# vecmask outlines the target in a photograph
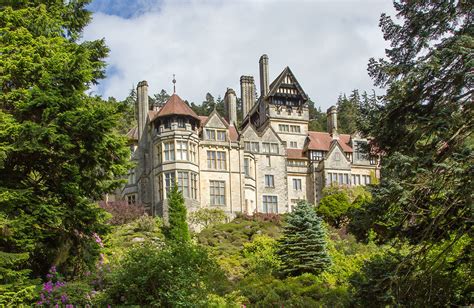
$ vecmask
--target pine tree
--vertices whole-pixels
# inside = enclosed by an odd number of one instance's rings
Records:
[[[282,263],[281,269],[283,274],[289,276],[297,276],[306,273],[320,274],[323,271],[330,265],[330,259],[327,250],[327,245],[325,237],[325,230],[322,224],[322,219],[318,217],[312,205],[305,202],[300,202],[294,209],[292,213],[288,215],[283,232],[283,236],[279,241],[280,246],[279,253]]]
[[[190,235],[188,226],[187,221],[187,212],[183,195],[179,190],[178,185],[174,185],[170,192],[168,196],[168,225],[165,230],[165,235],[167,239],[173,242],[185,243],[190,241]]]

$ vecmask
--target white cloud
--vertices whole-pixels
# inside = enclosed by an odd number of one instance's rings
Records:
[[[371,90],[373,86],[366,70],[369,57],[382,57],[386,44],[378,27],[378,19],[382,12],[392,12],[391,2],[379,0],[367,1],[293,1],[283,0],[237,1],[164,1],[159,8],[149,7],[146,13],[129,19],[97,13],[92,22],[85,30],[83,39],[90,40],[104,37],[111,50],[108,62],[110,71],[97,90],[104,97],[113,96],[121,100],[128,94],[129,90],[141,80],[147,80],[150,86],[150,93],[157,93],[162,89],[172,92],[172,75],[176,74],[178,94],[184,99],[200,103],[208,91],[215,96],[223,95],[228,86],[240,92],[239,79],[241,75],[253,75],[259,87],[258,60],[263,53],[269,54],[270,80],[274,79],[286,65],[290,67],[307,93],[323,110],[335,102],[339,94],[354,89]]]

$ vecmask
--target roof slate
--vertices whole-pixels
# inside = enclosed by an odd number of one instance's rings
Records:
[[[305,152],[301,149],[287,149],[287,158],[290,159],[295,159],[306,160],[308,159],[303,153]]]
[[[333,140],[332,136],[326,132],[319,132],[309,131],[308,134],[309,140],[308,149],[313,150],[329,151],[331,144]],[[347,134],[340,134],[338,142],[344,151],[345,152],[354,152],[350,144],[351,135]]]
[[[157,114],[156,114],[154,119],[165,116],[172,115],[185,115],[190,116],[196,119],[200,120],[199,116],[176,94],[173,94],[164,105]]]

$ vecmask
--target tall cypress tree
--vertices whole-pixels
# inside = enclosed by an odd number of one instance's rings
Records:
[[[285,226],[283,230],[283,236],[279,241],[280,246],[279,253],[282,263],[282,273],[288,276],[296,276],[307,273],[319,274],[330,265],[330,259],[327,250],[327,243],[325,237],[325,230],[322,224],[322,219],[318,217],[312,205],[306,202],[300,202],[294,209],[292,213],[288,215]]]
[[[187,221],[187,212],[183,195],[179,190],[177,185],[175,184],[171,190],[168,196],[168,225],[165,230],[165,235],[168,240],[175,242],[182,243],[186,243],[190,241],[190,235],[188,226]]]

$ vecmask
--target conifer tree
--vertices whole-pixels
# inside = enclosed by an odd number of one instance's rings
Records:
[[[409,274],[400,276],[399,285],[391,285],[395,289],[403,286],[407,292],[402,297],[412,294],[410,290],[418,287],[416,276],[440,277],[445,275],[440,269],[447,265],[451,273],[462,273],[468,277],[473,276],[468,273],[463,273],[462,268],[472,268],[472,193],[474,189],[472,178],[474,161],[473,150],[474,106],[473,102],[474,6],[473,1],[440,1],[418,0],[414,1],[394,1],[397,20],[383,13],[380,23],[385,39],[390,42],[385,59],[371,59],[369,63],[369,73],[377,86],[386,87],[386,94],[379,100],[363,106],[362,111],[365,117],[363,133],[374,138],[372,142],[383,155],[383,164],[381,182],[372,192],[374,201],[359,209],[359,231],[366,232],[371,229],[377,232],[379,240],[400,244],[411,243],[410,251],[405,262],[414,265]],[[465,298],[463,303],[456,294],[468,294],[462,289],[439,305],[448,306],[454,304],[471,304],[472,300]],[[427,293],[437,294],[435,278],[431,278]],[[463,258],[450,257],[457,250],[462,252]],[[446,248],[436,250],[438,244]],[[458,275],[446,275],[453,279]]]
[[[322,224],[322,219],[318,217],[312,205],[306,202],[300,202],[288,216],[286,221],[287,225],[284,227],[283,236],[279,241],[280,246],[279,253],[282,263],[281,269],[283,274],[289,276],[297,276],[306,273],[320,274],[323,271],[330,265],[330,260],[327,249],[327,243],[325,237],[325,230]]]
[[[168,196],[168,225],[165,230],[165,235],[168,240],[175,242],[181,243],[185,243],[190,241],[190,235],[188,226],[187,221],[187,212],[183,195],[179,190],[177,185],[175,184],[171,190]]]
[[[127,172],[129,152],[124,138],[117,135],[116,128],[119,117],[118,104],[87,95],[86,91],[104,77],[105,67],[104,59],[109,51],[103,40],[79,42],[82,30],[90,20],[90,13],[84,7],[91,1],[36,0],[32,1],[2,1],[0,7],[0,215],[4,217],[4,230],[8,230],[8,234],[0,237],[0,250],[3,256],[8,254],[17,260],[15,269],[20,273],[31,269],[31,275],[37,277],[46,273],[53,263],[72,274],[86,270],[88,265],[93,265],[98,252],[92,248],[92,233],[103,233],[106,227],[103,222],[104,212],[95,202],[121,184],[120,176]],[[9,282],[0,274],[0,285]],[[27,255],[29,260],[21,262]]]

